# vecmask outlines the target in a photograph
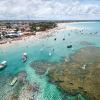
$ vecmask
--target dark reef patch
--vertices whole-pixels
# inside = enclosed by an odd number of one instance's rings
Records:
[[[87,48],[83,48],[79,50],[73,55],[72,54],[70,62],[60,64],[58,65],[62,67],[55,68],[54,66],[54,69],[50,70],[49,71],[48,75],[50,79],[50,80],[54,82],[54,81],[58,83],[56,84],[63,90],[69,93],[70,94],[74,95],[78,93],[81,93],[84,97],[84,95],[86,96],[86,100],[99,100],[100,94],[100,73],[99,75],[100,71],[100,48],[94,47],[85,47]],[[84,68],[82,67],[85,66]]]
[[[81,41],[80,44],[86,46],[91,46],[95,44],[85,41]]]
[[[31,67],[35,69],[36,73],[40,75],[44,74],[47,70],[49,67],[49,70],[47,76],[49,77],[49,81],[53,83],[54,84],[58,85],[58,87],[61,91],[65,91],[62,93],[66,93],[63,96],[65,98],[67,92],[67,94],[76,96],[77,100],[81,97],[80,96],[79,94],[85,98],[85,100],[99,100],[100,96],[100,48],[98,47],[89,46],[89,47],[82,48],[77,51],[77,52],[70,56],[70,61],[68,62],[64,62],[64,59],[63,61],[58,63],[54,63],[39,61],[35,61],[31,63]]]
[[[9,92],[6,93],[6,95],[2,96],[2,99],[5,100],[34,100],[34,93],[38,92],[39,91],[39,87],[36,83],[32,84],[29,83],[27,79],[26,81],[27,73],[24,71],[22,71],[20,72],[15,75],[13,75],[9,77],[7,77],[9,81],[7,83],[6,81],[6,83],[3,88],[8,87],[9,88]],[[11,80],[15,77],[17,77],[17,82],[12,86],[9,85],[9,82]]]
[[[48,68],[52,68],[52,67],[55,63],[48,62],[44,61],[33,61],[30,65],[33,69],[34,67],[34,69],[37,74],[41,75],[45,74]]]

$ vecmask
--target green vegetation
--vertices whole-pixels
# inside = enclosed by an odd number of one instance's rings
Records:
[[[35,31],[44,31],[48,29],[51,29],[57,26],[56,23],[52,22],[40,22],[38,23],[31,23],[30,26],[32,32]]]

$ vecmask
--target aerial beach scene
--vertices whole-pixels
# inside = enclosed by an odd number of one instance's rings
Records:
[[[100,0],[92,0],[90,1],[84,0],[29,0],[0,0],[0,100],[100,100]]]

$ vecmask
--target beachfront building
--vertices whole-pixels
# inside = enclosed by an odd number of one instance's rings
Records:
[[[0,28],[0,37],[5,36],[7,38],[13,37],[17,37],[23,35],[28,35],[32,34],[30,31],[29,25],[27,24],[4,24],[6,25],[1,25]]]
[[[55,27],[55,23],[48,23],[50,22],[44,23],[40,22],[38,23],[1,23],[0,26],[0,35],[1,33],[0,37],[10,38],[17,37],[25,35],[25,36],[32,35],[36,35],[36,32],[39,31],[45,31],[49,29],[53,29],[51,28]]]
[[[20,24],[19,30],[21,31],[22,35],[32,35],[33,33],[30,28],[29,24],[22,24],[21,26]]]

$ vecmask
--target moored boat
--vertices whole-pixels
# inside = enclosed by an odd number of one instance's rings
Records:
[[[12,81],[11,81],[9,85],[13,86],[17,81],[17,77],[14,77]]]
[[[22,61],[24,64],[27,60],[27,53],[23,53],[22,57]]]
[[[68,45],[67,48],[72,48],[72,45]]]
[[[0,69],[2,69],[6,67],[7,65],[7,61],[2,61],[0,64]]]
[[[87,65],[86,64],[82,66],[82,69],[85,70]]]

